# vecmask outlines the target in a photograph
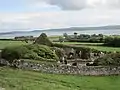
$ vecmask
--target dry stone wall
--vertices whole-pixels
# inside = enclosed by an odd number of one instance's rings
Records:
[[[102,75],[120,75],[120,67],[108,67],[96,66],[98,67],[94,66],[89,66],[91,67],[85,66],[74,66],[62,65],[58,64],[60,65],[54,64],[39,63],[24,61],[18,61],[13,64],[10,64],[2,59],[1,61],[0,59],[0,65],[3,65],[12,66],[16,68],[28,70],[31,70],[38,71],[46,73],[59,74],[64,74],[79,75],[93,75],[97,76]]]
[[[120,73],[120,67],[104,67],[98,66],[100,67],[96,66],[98,67],[94,66],[89,67],[87,66],[74,66],[60,65],[52,64],[54,65],[40,64],[40,63],[26,62],[22,63],[24,62],[16,64],[16,67],[22,69],[33,70],[42,72],[46,73],[61,74],[71,74],[75,75],[73,74],[82,75],[96,75],[94,76],[101,75],[119,75]]]

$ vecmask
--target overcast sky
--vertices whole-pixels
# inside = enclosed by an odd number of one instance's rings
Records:
[[[0,0],[0,32],[12,31],[29,30],[41,29],[56,28],[68,27],[89,26],[109,25],[118,24],[116,25],[120,24],[120,0]]]

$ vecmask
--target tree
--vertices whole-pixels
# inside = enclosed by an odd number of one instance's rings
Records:
[[[64,42],[64,38],[60,36],[59,39],[60,44],[61,43]]]
[[[120,47],[120,38],[116,37],[112,38],[114,37],[109,37],[105,39],[105,41],[104,45],[109,46],[116,47]]]
[[[76,35],[79,33],[74,32],[74,38],[75,38],[79,37]]]
[[[66,32],[65,34],[64,32],[63,37],[68,38],[68,36]]]
[[[38,44],[50,46],[52,45],[52,42],[50,41],[45,33],[43,33],[35,40],[34,44]]]
[[[105,35],[101,34],[98,34],[99,37],[103,37]]]

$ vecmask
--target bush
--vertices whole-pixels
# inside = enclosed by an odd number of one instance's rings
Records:
[[[15,59],[19,59],[25,56],[23,55],[29,51],[27,48],[26,48],[22,46],[20,47],[8,47],[2,50],[1,55],[2,58],[8,60],[10,62],[11,62]]]
[[[49,39],[45,33],[43,33],[35,40],[34,44],[38,44],[50,46],[52,45],[52,43]]]
[[[14,47],[8,47],[2,50],[1,55],[2,58],[8,60],[10,62],[11,62],[15,59],[28,59],[43,60],[48,60],[48,59],[56,61],[54,60],[58,60],[58,58],[56,54],[47,46],[34,44],[35,45],[25,45]]]
[[[116,47],[120,47],[120,38],[116,37],[115,38],[111,37],[109,37],[105,39],[105,41],[104,45],[109,46]]]
[[[111,53],[113,54],[109,54],[101,58],[99,58],[94,61],[94,65],[108,66],[120,66],[120,53]]]

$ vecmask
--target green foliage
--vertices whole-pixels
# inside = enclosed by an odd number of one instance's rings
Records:
[[[105,44],[103,45],[115,47],[120,47],[120,38],[116,37],[109,37],[105,39]]]
[[[63,38],[64,36],[67,40],[68,36],[67,33],[63,33]]]
[[[90,43],[76,42],[64,42],[61,44],[66,45],[77,47],[84,47],[93,49],[95,51],[96,50],[104,52],[114,52],[115,51],[120,52],[120,48],[118,47],[113,47],[103,46],[103,43]]]
[[[98,51],[93,49],[92,49],[88,47],[77,47],[73,45],[74,46],[70,45],[72,46],[68,45],[60,44],[53,44],[54,47],[63,48],[63,49],[66,48],[73,48],[74,49],[82,52],[82,56],[81,54],[82,57],[80,58],[85,59],[89,59],[90,57],[90,52],[91,52],[95,51],[93,52]],[[60,50],[59,53],[61,52]],[[63,51],[62,50],[62,52],[63,52]]]
[[[113,54],[109,54],[101,58],[99,58],[94,61],[94,65],[98,65],[107,66],[120,66],[120,53],[111,53]]]
[[[17,46],[15,47],[8,47],[2,50],[1,55],[1,57],[7,60],[12,63],[14,59],[19,59],[23,57],[26,52],[27,54],[28,50],[28,49],[22,46]]]
[[[58,58],[56,54],[47,46],[34,44],[35,45],[24,45],[13,47],[8,47],[2,50],[1,57],[11,62],[15,59],[28,59],[43,60],[48,60],[49,59],[54,60],[58,60]]]
[[[28,59],[32,59],[39,60],[40,58],[37,53],[33,52],[34,51],[30,51],[26,53],[25,54],[23,57],[23,58]],[[43,60],[42,58],[41,60]]]
[[[104,35],[102,34],[97,34],[99,35],[95,34],[91,35],[85,34],[83,34],[77,35],[77,33],[74,33],[74,38],[73,35],[71,35],[73,36],[69,35],[69,39],[66,39],[70,42],[85,42],[98,43],[103,43],[104,41]]]
[[[61,35],[59,38],[59,42],[61,43],[64,42],[64,39]]]
[[[52,45],[52,43],[49,39],[45,33],[43,33],[35,40],[34,44],[38,44],[50,46]]]

